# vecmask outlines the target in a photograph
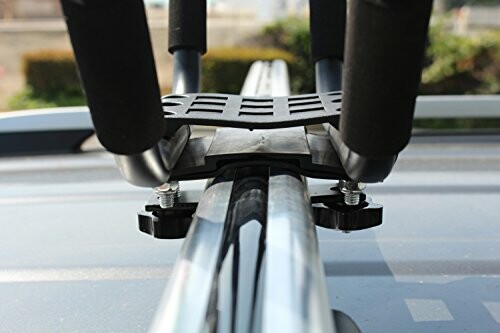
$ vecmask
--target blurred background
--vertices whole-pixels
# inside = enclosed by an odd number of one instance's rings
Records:
[[[251,1],[239,0],[208,0],[208,40],[209,52],[205,55],[203,65],[203,91],[210,92],[238,93],[250,64],[255,60],[281,58],[285,59],[289,65],[293,93],[314,92],[314,75],[309,57],[308,0]],[[85,101],[80,87],[69,40],[58,0],[0,0],[0,111],[5,111],[62,106],[84,105]],[[435,4],[423,74],[420,94],[434,95],[451,94],[500,94],[500,0],[435,0]],[[163,95],[169,93],[172,79],[171,58],[167,51],[168,0],[146,0],[146,4],[159,80]],[[461,119],[462,125],[473,126],[475,121]],[[434,121],[433,126],[441,126],[440,122]]]

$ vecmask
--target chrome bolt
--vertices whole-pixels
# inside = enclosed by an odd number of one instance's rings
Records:
[[[173,182],[166,183],[154,189],[158,197],[160,208],[169,208],[173,207],[175,203],[180,197],[180,189],[179,185],[177,181],[171,181]]]
[[[351,206],[359,204],[360,200],[360,196],[363,191],[366,187],[364,183],[346,180],[341,180],[339,183],[340,190],[344,195],[344,200],[345,204]]]

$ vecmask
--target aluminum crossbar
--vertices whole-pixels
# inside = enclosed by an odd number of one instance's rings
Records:
[[[246,333],[269,332],[334,332],[334,323],[327,297],[325,276],[319,253],[310,200],[305,179],[286,170],[271,169],[267,167],[247,167],[237,169],[218,178],[209,185],[202,196],[191,227],[184,244],[153,324],[151,332],[237,332]],[[289,92],[288,76],[285,63],[279,61],[271,62],[258,62],[252,66],[242,91],[246,96],[285,94]]]

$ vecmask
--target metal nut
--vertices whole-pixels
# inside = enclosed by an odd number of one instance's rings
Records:
[[[340,180],[339,185],[340,190],[344,195],[344,200],[345,204],[351,206],[359,204],[360,200],[360,195],[366,187],[364,183],[347,180]]]

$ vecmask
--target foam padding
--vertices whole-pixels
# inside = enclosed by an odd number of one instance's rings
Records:
[[[346,24],[346,0],[309,0],[310,12],[311,51],[311,56],[313,63],[324,58],[330,58],[342,60],[344,56],[344,48]]]
[[[178,49],[191,49],[196,50],[201,54],[205,54],[207,49],[206,36],[206,13],[207,9],[206,0],[169,0],[169,35],[168,48],[170,53],[172,53]]]
[[[164,134],[165,128],[159,90],[144,6],[142,0],[62,0],[62,6],[91,114],[98,138],[106,149],[117,154],[133,154],[140,153],[154,146]]]
[[[392,156],[400,152],[408,143],[411,133],[415,101],[420,80],[429,21],[433,0],[350,0],[344,68],[342,110],[340,124],[342,139],[349,148],[365,157],[382,158]]]

